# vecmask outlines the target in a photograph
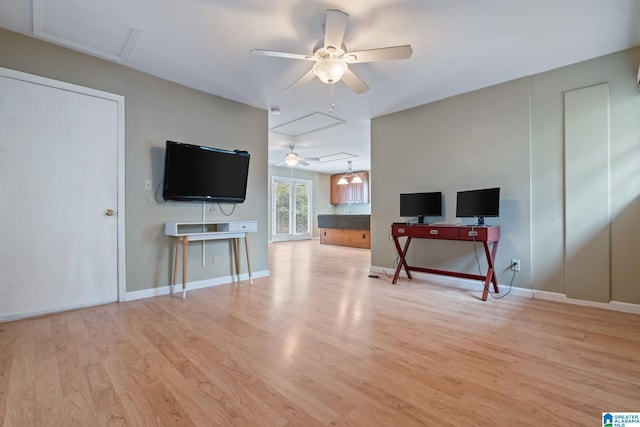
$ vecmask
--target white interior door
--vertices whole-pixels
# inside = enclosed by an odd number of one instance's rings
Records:
[[[120,176],[118,172],[119,148],[122,137],[123,97],[3,69],[0,73],[0,227],[3,243],[0,247],[0,320],[9,320],[54,311],[99,304],[118,300],[119,282],[124,277],[118,269],[118,238],[123,219],[123,205],[119,196]]]

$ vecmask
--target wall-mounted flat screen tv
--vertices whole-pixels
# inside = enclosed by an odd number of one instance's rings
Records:
[[[471,217],[478,217],[478,225],[484,225],[484,217],[499,217],[500,187],[494,188],[481,189],[457,192],[456,217],[460,218]]]
[[[163,189],[163,200],[216,202],[233,203],[241,203],[245,201],[248,178],[250,156],[248,152],[237,150],[233,151],[172,141],[166,141],[165,163]]]
[[[406,193],[400,194],[400,217],[417,217],[418,224],[424,224],[425,217],[437,217],[442,216],[442,192],[423,192],[421,193]]]

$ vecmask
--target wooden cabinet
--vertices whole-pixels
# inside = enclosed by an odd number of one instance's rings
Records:
[[[369,203],[369,176],[368,172],[364,171],[362,172],[354,172],[353,175],[361,178],[363,182],[359,184],[350,183],[345,185],[338,185],[337,182],[345,174],[340,174],[332,175],[330,180],[331,190],[331,204]]]

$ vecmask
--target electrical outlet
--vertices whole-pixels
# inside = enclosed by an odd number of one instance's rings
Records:
[[[512,259],[511,262],[511,270],[514,271],[520,271],[521,269],[521,264],[520,260],[516,259]]]
[[[220,261],[220,256],[218,255],[214,255],[213,258],[213,262],[214,264],[218,264]]]
[[[152,180],[148,179],[147,178],[144,182],[145,191],[152,191]]]

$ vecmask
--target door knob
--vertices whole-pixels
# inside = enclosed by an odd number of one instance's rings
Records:
[[[111,209],[107,209],[105,212],[105,215],[108,216],[113,216],[115,215],[115,211]]]

